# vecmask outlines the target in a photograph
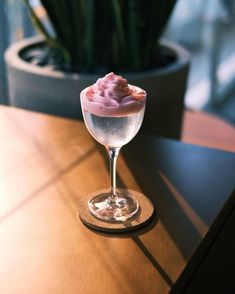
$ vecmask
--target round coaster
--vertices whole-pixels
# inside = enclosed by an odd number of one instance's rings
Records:
[[[86,225],[91,228],[98,231],[114,233],[121,232],[129,232],[140,228],[146,225],[151,219],[154,213],[154,207],[149,198],[140,192],[135,191],[128,189],[117,189],[120,191],[126,192],[130,194],[134,194],[135,199],[139,202],[139,210],[136,215],[126,221],[113,221],[115,222],[107,221],[103,221],[98,219],[89,212],[88,205],[88,201],[93,197],[99,193],[104,193],[109,191],[106,189],[102,190],[96,191],[81,199],[79,205],[78,210],[81,221]]]

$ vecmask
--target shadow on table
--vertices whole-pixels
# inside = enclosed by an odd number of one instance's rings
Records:
[[[167,169],[170,169],[177,173],[177,163],[169,160],[169,156],[167,148],[164,151],[164,146],[159,146],[159,148],[154,151],[153,147],[148,145],[148,140],[143,144],[142,151],[138,145],[133,145],[129,148],[123,149],[123,154],[126,162],[133,175],[137,181],[142,190],[142,192],[150,198],[157,212],[157,216],[168,232],[183,256],[185,260],[189,259],[194,251],[197,244],[199,244],[202,239],[202,235],[207,231],[207,225],[197,212],[190,205],[184,195],[180,193],[172,182],[167,173]],[[167,168],[163,168],[165,165]]]
[[[139,146],[132,144],[131,148],[128,146],[123,148],[122,155],[130,170],[133,176],[136,180],[141,189],[141,192],[147,196],[153,203],[155,210],[155,214],[152,220],[145,227],[141,228],[134,232],[135,236],[140,235],[151,230],[156,226],[159,219],[167,230],[182,254],[187,261],[194,250],[196,245],[201,241],[203,233],[207,231],[207,225],[204,221],[180,193],[165,173],[165,171],[161,169],[161,163],[158,168],[158,163],[154,162],[160,158],[164,161],[164,157],[167,157],[167,151],[161,150],[157,150],[158,154],[151,154],[152,150],[151,146],[147,146],[147,142],[146,140],[142,153]],[[109,168],[108,156],[106,154],[104,148],[98,148],[99,152],[102,152],[104,157],[106,158],[106,168]],[[117,169],[117,178],[118,186],[126,188],[119,175]],[[119,234],[120,237],[132,237],[132,235],[125,234]],[[166,160],[164,164],[168,165],[171,163]],[[127,225],[131,226],[131,223]]]

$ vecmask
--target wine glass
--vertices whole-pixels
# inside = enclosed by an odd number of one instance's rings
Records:
[[[116,186],[116,163],[121,148],[129,142],[130,142],[140,129],[143,120],[145,109],[146,93],[141,101],[138,101],[139,104],[138,111],[130,112],[126,114],[114,114],[107,116],[96,115],[88,110],[85,106],[83,97],[87,93],[88,87],[80,93],[82,111],[86,127],[92,136],[100,143],[105,146],[105,147],[108,152],[110,163],[110,189],[104,192],[95,192],[92,198],[88,202],[88,208],[92,215],[101,220],[110,221],[125,221],[135,215],[139,209],[139,204],[135,197],[133,189],[132,191],[125,189],[118,189]],[[134,88],[135,86],[129,85]]]

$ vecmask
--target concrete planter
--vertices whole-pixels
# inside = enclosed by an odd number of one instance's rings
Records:
[[[27,47],[35,47],[44,40],[34,37],[14,44],[6,51],[5,58],[7,66],[8,77],[9,97],[10,105],[37,111],[68,117],[82,119],[79,97],[80,91],[97,80],[98,75],[90,75],[67,73],[37,66],[24,61],[20,56],[22,51]],[[123,75],[129,82],[144,88],[147,92],[147,107],[144,122],[141,130],[145,132],[167,137],[179,138],[180,134],[182,114],[184,105],[184,96],[187,80],[190,59],[186,50],[179,46],[168,41],[162,41],[161,44],[178,57],[175,62],[161,69]]]

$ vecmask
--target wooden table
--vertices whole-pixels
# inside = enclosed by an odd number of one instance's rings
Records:
[[[196,269],[204,258],[234,207],[235,165],[235,154],[185,144],[175,141],[139,136],[124,148],[118,162],[118,182],[119,186],[140,190],[150,197],[156,207],[157,213],[152,223],[140,231],[127,235],[107,235],[94,232],[83,225],[77,217],[77,208],[80,198],[94,190],[106,187],[109,182],[109,175],[106,155],[101,147],[95,143],[81,122],[0,106],[0,293],[8,294],[69,293],[165,293],[186,287]]]

